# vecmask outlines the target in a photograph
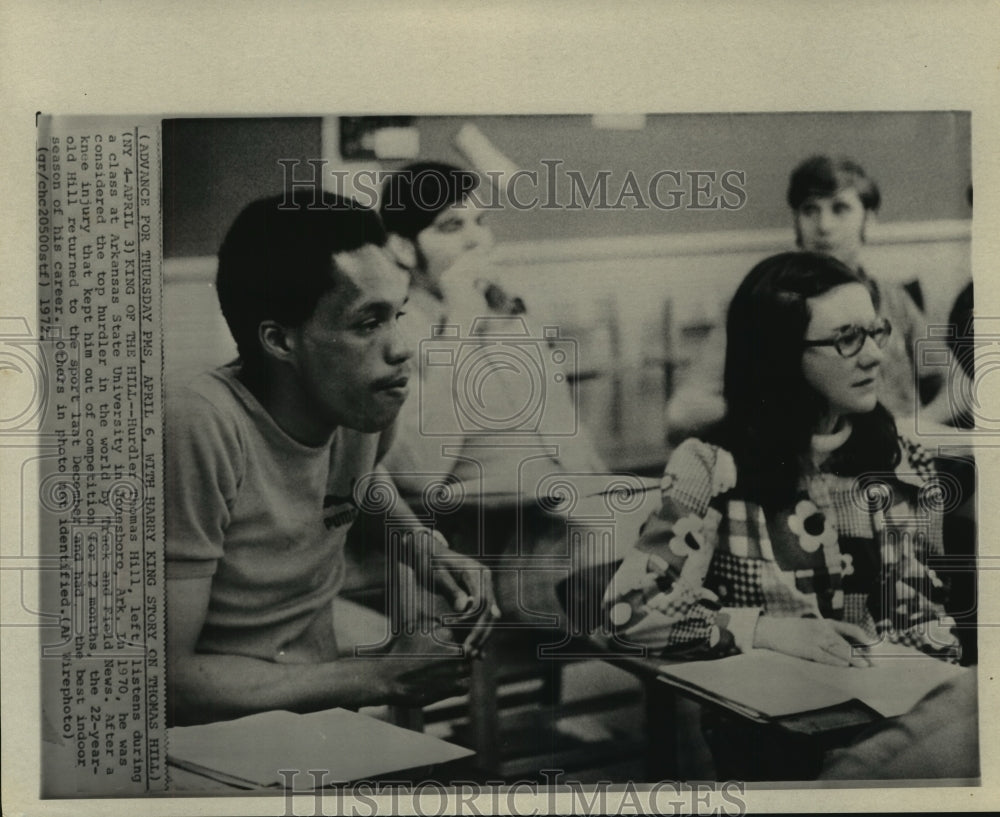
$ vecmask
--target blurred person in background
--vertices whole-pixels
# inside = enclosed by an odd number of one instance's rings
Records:
[[[600,473],[607,469],[578,420],[569,381],[572,370],[560,371],[537,315],[533,314],[522,297],[511,295],[500,285],[490,259],[495,240],[487,220],[489,214],[472,195],[479,183],[479,174],[446,163],[421,161],[398,170],[384,185],[379,210],[389,235],[388,246],[399,264],[409,271],[411,284],[408,320],[417,344],[440,337],[433,327],[450,324],[459,330],[455,347],[484,335],[497,338],[512,337],[523,328],[545,371],[540,376],[543,421],[519,425],[519,409],[532,403],[530,362],[517,371],[517,361],[509,357],[475,370],[483,380],[465,383],[459,367],[429,366],[419,359],[420,394],[401,411],[393,445],[385,461],[403,491],[420,491],[425,484],[418,474],[440,469],[459,481],[486,479],[478,486],[497,493],[514,494],[537,485],[537,480],[552,473]],[[428,436],[421,431],[421,419],[449,423],[456,413],[455,400],[468,400],[472,396],[484,417],[498,420],[463,436],[459,427],[453,437]],[[519,455],[518,445],[548,450],[517,471],[509,467]],[[461,446],[476,444],[475,455],[442,454],[442,445]],[[533,474],[529,484],[525,466]],[[505,428],[501,418],[512,419]]]
[[[607,468],[578,419],[571,381],[573,361],[565,353],[557,332],[547,332],[527,301],[503,289],[491,260],[495,239],[487,221],[488,213],[472,195],[480,181],[478,173],[440,162],[419,162],[399,169],[383,185],[379,211],[388,234],[388,247],[399,265],[410,273],[410,293],[406,319],[417,351],[414,394],[401,410],[384,464],[404,495],[425,500],[436,484],[461,483],[450,490],[468,498],[462,513],[440,520],[455,527],[448,534],[455,547],[464,536],[468,552],[567,554],[565,519],[549,511],[541,494],[547,481],[560,476],[606,474]],[[517,618],[516,599],[532,611],[560,612],[554,586],[566,572],[533,568],[497,571],[498,598],[505,617]],[[480,511],[486,512],[482,542],[477,540]],[[453,335],[442,336],[437,326],[453,326]]]

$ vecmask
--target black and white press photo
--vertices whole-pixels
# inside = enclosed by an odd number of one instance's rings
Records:
[[[645,784],[645,795],[745,808],[747,786],[972,785],[980,778],[976,566],[976,430],[991,422],[977,398],[971,262],[971,119],[967,112],[903,112],[478,116],[410,115],[164,118],[142,125],[50,119],[39,144],[42,310],[58,399],[45,417],[51,444],[42,483],[54,570],[43,575],[42,596],[63,613],[43,656],[43,788],[47,795],[408,793],[417,797],[462,784],[566,792],[585,803]]]

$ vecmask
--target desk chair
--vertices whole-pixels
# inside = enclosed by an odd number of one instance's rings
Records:
[[[642,682],[644,694],[645,724],[644,747],[647,778],[651,780],[682,780],[691,774],[690,757],[704,751],[703,731],[725,736],[711,741],[715,779],[765,780],[770,779],[809,779],[818,775],[823,748],[810,735],[772,726],[743,723],[721,710],[703,708],[699,718],[691,718],[692,705],[663,680],[658,668],[665,661],[610,639],[603,617],[601,601],[608,583],[621,561],[584,568],[559,585],[558,592],[570,618],[575,618],[581,631],[589,633],[586,643],[603,651],[604,660],[632,674]],[[778,768],[768,762],[770,755],[780,759]],[[700,763],[707,766],[708,758],[701,758]]]
[[[510,608],[495,628],[481,658],[472,662],[471,689],[466,701],[436,703],[425,708],[395,707],[390,712],[394,724],[421,730],[427,725],[448,722],[453,733],[447,738],[476,750],[475,765],[487,777],[506,779],[531,777],[544,768],[580,769],[622,759],[622,740],[582,740],[560,732],[556,724],[561,718],[591,714],[634,702],[633,690],[611,690],[572,703],[563,699],[563,673],[567,664],[595,654],[591,647],[581,654],[582,639],[574,642],[568,619],[557,596],[558,570],[549,565],[527,591],[525,606],[531,609],[545,608],[553,613],[540,621],[546,626],[531,626],[513,619]],[[381,612],[386,611],[386,571],[383,550],[374,545],[385,540],[380,518],[363,514],[357,519],[348,540],[349,578],[342,595]],[[521,561],[502,555],[509,543],[505,541],[511,530],[499,516],[489,515],[487,542],[474,541],[461,514],[438,525],[454,549],[472,554],[493,569],[501,598],[516,583],[517,569],[536,566],[527,555]],[[555,535],[563,523],[549,518],[549,529],[540,522],[532,528],[542,535]],[[638,753],[638,741],[626,747]]]
[[[608,563],[591,565],[576,572],[557,585],[556,592],[566,613],[571,631],[577,634],[576,639],[580,649],[598,650],[603,660],[632,674],[642,683],[645,733],[642,743],[645,760],[647,780],[679,780],[678,745],[676,727],[678,723],[678,702],[676,693],[658,681],[654,662],[645,662],[642,652],[619,645],[604,636],[603,607],[602,600],[608,584],[620,565],[621,560]],[[673,739],[664,739],[670,728],[675,728]]]
[[[877,714],[859,702],[850,701],[835,707],[760,721],[737,716],[721,705],[699,698],[702,711],[701,723],[696,728],[708,738],[715,766],[715,780],[814,780],[819,774],[829,751],[849,745],[866,729],[882,721]],[[690,691],[681,693],[666,681],[658,668],[670,659],[654,656],[646,657],[630,654],[627,645],[613,642],[602,618],[600,602],[608,582],[621,562],[586,567],[559,585],[558,592],[568,614],[590,635],[587,641],[604,652],[604,660],[632,673],[642,682],[645,695],[647,772],[649,779],[685,779],[685,770],[681,761],[681,752],[690,753],[692,744],[683,743],[680,694],[691,695]]]
[[[467,726],[458,735],[477,752],[476,761],[480,768],[504,778],[536,774],[543,768],[569,769],[596,765],[621,757],[621,742],[601,740],[581,741],[559,731],[557,722],[564,717],[591,714],[630,701],[632,692],[615,690],[570,703],[563,698],[564,669],[588,656],[573,648],[572,630],[557,593],[557,584],[566,578],[569,564],[566,521],[528,506],[501,507],[465,509],[438,521],[438,527],[456,550],[472,555],[491,568],[503,616],[496,626],[481,660],[473,662]],[[519,541],[518,529],[530,532],[530,541]]]

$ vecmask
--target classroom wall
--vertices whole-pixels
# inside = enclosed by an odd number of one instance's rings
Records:
[[[683,188],[690,170],[745,173],[746,202],[737,210],[690,210],[691,194],[678,210],[636,209],[634,200],[624,199],[625,210],[559,209],[506,210],[490,216],[500,241],[775,228],[787,228],[790,218],[784,200],[788,172],[798,161],[816,152],[844,153],[855,158],[875,177],[883,191],[882,221],[895,222],[969,218],[966,190],[971,181],[970,115],[963,112],[894,112],[886,113],[704,114],[649,115],[642,130],[608,130],[592,128],[590,116],[529,116],[415,117],[420,136],[422,157],[467,164],[451,141],[463,124],[473,122],[516,166],[539,174],[540,203],[570,201],[570,183],[565,171],[576,170],[589,185],[601,170],[608,172],[609,204],[615,202],[631,170],[643,189],[658,170],[681,171]],[[333,158],[329,169],[336,169],[336,149],[322,144],[322,119],[304,118],[167,120],[163,127],[164,248],[166,258],[215,254],[224,232],[242,205],[255,198],[283,190],[284,172],[277,159]],[[541,160],[557,162],[555,186],[546,184],[548,170]],[[671,177],[661,180],[661,200],[670,201]],[[520,184],[524,199],[530,198],[530,185]],[[391,169],[402,163],[385,161],[380,167]]]
[[[815,153],[845,154],[857,160],[877,180],[883,192],[883,222],[969,218],[966,190],[971,181],[970,115],[960,112],[895,112],[891,113],[702,114],[649,115],[643,130],[627,131],[594,129],[589,116],[435,117],[418,119],[423,157],[465,163],[450,141],[464,122],[471,121],[518,167],[546,174],[542,159],[562,160],[556,188],[570,197],[566,169],[580,170],[584,179],[593,179],[600,170],[610,170],[609,190],[620,191],[630,169],[642,183],[661,169],[745,172],[747,203],[738,210],[696,210],[685,207],[667,212],[655,208],[617,211],[533,209],[530,213],[504,212],[493,218],[500,238],[519,239],[775,228],[789,225],[785,194],[789,172],[799,161]]]

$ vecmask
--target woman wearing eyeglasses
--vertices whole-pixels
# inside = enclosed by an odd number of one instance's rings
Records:
[[[873,643],[881,637],[957,660],[957,645],[941,603],[943,583],[927,565],[928,557],[941,552],[941,514],[934,501],[932,462],[922,449],[898,436],[893,415],[878,401],[876,384],[892,325],[878,316],[870,288],[858,273],[830,255],[800,252],[776,255],[759,263],[744,279],[729,306],[724,381],[725,417],[704,439],[688,439],[677,448],[664,471],[661,508],[647,521],[637,546],[626,556],[604,598],[608,626],[624,640],[642,644],[659,654],[711,658],[759,646],[836,666],[865,666],[868,658],[852,645]]]

